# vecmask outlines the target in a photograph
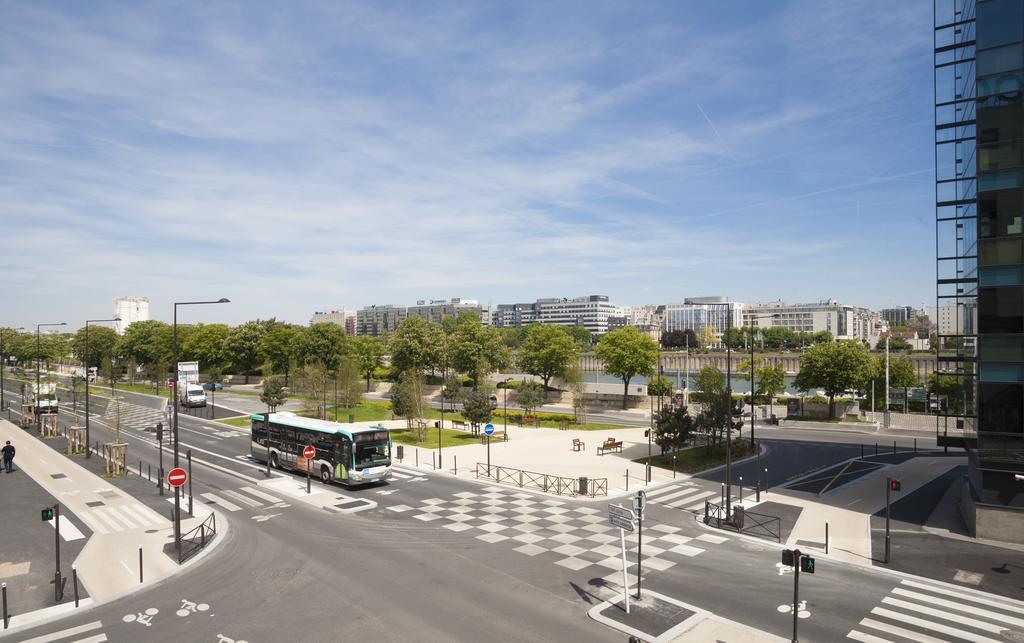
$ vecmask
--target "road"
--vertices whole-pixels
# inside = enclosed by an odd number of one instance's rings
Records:
[[[57,642],[91,635],[90,641],[275,641],[283,638],[315,640],[396,640],[621,641],[625,637],[587,618],[586,612],[622,578],[617,532],[605,523],[606,502],[544,496],[509,487],[484,486],[435,472],[398,466],[392,483],[356,490],[313,483],[314,497],[303,498],[304,479],[277,472],[267,481],[260,465],[249,460],[246,433],[184,414],[180,419],[182,448],[192,448],[195,502],[219,507],[232,526],[228,537],[203,564],[145,591],[19,634],[18,640],[50,634]],[[645,523],[644,587],[788,639],[793,619],[779,610],[792,599],[792,577],[778,567],[778,546],[710,531],[674,503],[657,498],[690,494],[707,481],[689,480],[653,492]],[[808,617],[800,619],[801,641],[838,641],[855,631],[890,639],[899,628],[920,631],[920,609],[941,606],[943,586],[928,582],[922,589],[885,572],[822,559],[815,574],[800,579]],[[157,447],[142,415],[123,429],[131,460],[147,469],[156,463]],[[1009,628],[1024,617],[1024,606],[979,595],[977,605],[997,615],[990,620]],[[150,485],[136,495],[166,512],[169,503]],[[113,437],[99,409],[92,428],[100,442]],[[907,597],[899,592],[911,592],[911,607],[891,602]],[[949,633],[925,630],[940,641]],[[348,513],[334,507],[354,505],[358,510]],[[946,628],[969,628],[969,624],[946,623]]]

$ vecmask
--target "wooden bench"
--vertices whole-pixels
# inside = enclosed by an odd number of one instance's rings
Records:
[[[467,427],[466,422],[458,420],[452,420],[452,428],[456,430],[461,430],[465,431]]]
[[[578,438],[574,438],[572,442],[573,451],[578,451],[585,450],[585,443]]]
[[[503,441],[507,441],[508,439],[506,432],[502,430],[495,430],[491,436],[487,436],[484,432],[480,434],[482,444],[488,437],[496,439],[500,439]]]
[[[602,445],[597,448],[598,455],[602,455],[610,450],[617,450],[622,453],[623,445],[623,441],[617,441],[613,438],[608,438]]]

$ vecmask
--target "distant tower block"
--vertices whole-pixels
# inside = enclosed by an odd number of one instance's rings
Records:
[[[149,302],[148,298],[142,297],[129,297],[119,297],[115,299],[115,307],[114,318],[120,318],[120,321],[114,323],[114,328],[118,335],[123,335],[127,327],[132,323],[139,321],[146,321],[150,319],[149,310]]]

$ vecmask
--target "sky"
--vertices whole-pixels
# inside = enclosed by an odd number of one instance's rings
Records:
[[[173,301],[229,297],[232,304],[183,310],[183,320],[233,323],[269,316],[304,324],[316,310],[463,296],[488,305],[604,293],[621,305],[674,302],[690,296],[722,295],[738,301],[781,299],[795,303],[833,299],[869,308],[933,305],[935,272],[931,3],[924,0],[648,2],[87,2],[0,2],[0,327],[67,320],[69,327],[112,314],[115,296],[148,296],[153,318],[170,320]]]

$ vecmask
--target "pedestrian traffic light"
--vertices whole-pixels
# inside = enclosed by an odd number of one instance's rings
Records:
[[[41,520],[45,522],[48,521],[53,520],[54,516],[54,510],[52,507],[48,507],[41,510]]]
[[[899,492],[901,489],[901,481],[898,479],[889,479],[890,490],[894,492]]]
[[[809,573],[813,574],[815,570],[815,559],[808,556],[802,556],[800,562],[800,570],[805,573]]]
[[[784,549],[782,552],[782,564],[788,566],[795,566],[794,555],[794,550]]]
[[[156,426],[156,431],[158,444],[162,446],[163,440],[163,428],[162,423],[158,422]]]

